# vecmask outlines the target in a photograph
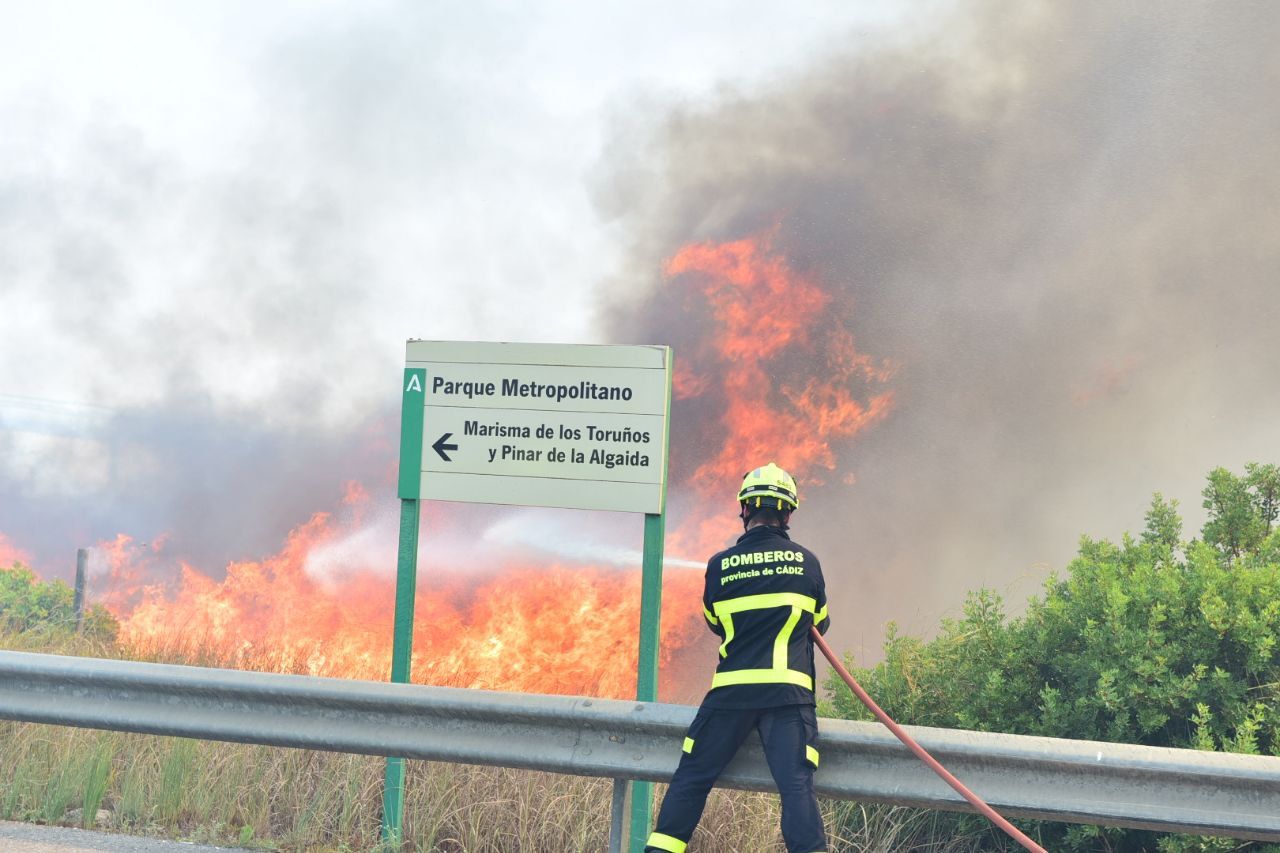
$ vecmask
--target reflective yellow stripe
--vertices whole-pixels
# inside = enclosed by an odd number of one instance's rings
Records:
[[[786,623],[775,638],[773,654],[773,669],[786,669],[788,664],[788,648],[792,632],[800,617],[802,612],[800,608],[793,605],[791,609],[791,614]]]
[[[727,646],[733,638],[735,633],[734,625],[731,614],[727,612],[722,614],[722,624],[724,631],[724,639],[719,648],[719,653],[721,658],[727,657]]]
[[[816,600],[812,597],[796,593],[785,592],[752,595],[718,601],[713,604],[716,615],[722,618],[726,615],[742,611],[787,606],[795,606],[806,612],[814,613],[816,609]]]
[[[808,674],[786,669],[745,669],[719,673],[713,675],[712,688],[740,684],[756,684],[787,683],[813,690],[813,680]]]
[[[684,853],[687,847],[687,843],[671,836],[657,832],[653,832],[646,841],[646,846],[671,853]]]
[[[710,611],[704,607],[704,615],[706,619],[710,624],[715,625],[719,624],[717,617]]]
[[[825,603],[821,609],[814,614],[813,621],[815,625],[819,624],[828,618],[828,607]]]
[[[818,750],[811,746],[806,746],[806,758],[816,769],[819,765],[819,754]]]
[[[694,745],[694,739],[686,737],[683,744],[683,753],[691,753],[693,749]]]
[[[713,679],[712,688],[729,684],[758,683],[791,683],[813,689],[812,679],[806,674],[788,670],[788,648],[792,632],[802,612],[814,613],[817,601],[812,597],[797,593],[785,592],[751,595],[714,602],[713,607],[724,628],[724,639],[719,648],[720,658],[727,658],[727,648],[734,635],[733,614],[746,611],[790,606],[792,612],[774,642],[772,669],[746,670],[717,674]]]

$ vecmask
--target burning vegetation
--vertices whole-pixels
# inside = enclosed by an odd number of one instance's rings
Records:
[[[746,240],[688,245],[669,260],[665,285],[673,301],[714,320],[697,345],[677,350],[677,399],[673,408],[673,432],[698,435],[716,449],[696,465],[688,456],[672,467],[673,501],[681,510],[668,525],[667,555],[686,554],[700,559],[720,548],[734,531],[730,491],[742,472],[767,457],[795,472],[808,485],[820,484],[836,463],[837,448],[890,411],[892,366],[858,352],[848,327],[828,312],[829,300],[815,277],[798,273],[772,247],[768,233]],[[338,571],[315,572],[315,554],[361,535],[373,503],[364,485],[352,484],[340,512],[318,512],[290,531],[280,552],[260,559],[230,562],[221,580],[188,563],[170,564],[163,539],[143,545],[124,534],[97,546],[107,565],[94,593],[120,619],[120,639],[138,655],[185,659],[235,667],[372,679],[385,678],[389,670],[394,583],[390,564],[377,553],[348,553]],[[531,559],[481,567],[434,566],[417,590],[413,680],[436,685],[618,697],[633,695],[637,659],[640,573],[621,568],[561,558],[549,564]],[[671,564],[665,572],[661,646],[662,695],[689,697],[706,686],[683,653],[703,637],[698,605],[703,572]],[[711,401],[722,415],[711,419],[698,417],[698,401]]]

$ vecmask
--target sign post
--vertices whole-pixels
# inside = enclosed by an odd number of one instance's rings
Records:
[[[637,689],[637,701],[656,701],[657,695],[663,548],[665,525],[665,513],[645,515]],[[630,837],[629,849],[634,853],[641,853],[652,821],[652,806],[653,784],[647,781],[632,782]]]
[[[420,517],[419,503],[423,421],[423,388],[426,374],[421,368],[405,368],[402,386],[402,413],[398,494],[401,500],[394,623],[391,682],[409,683],[416,588],[416,570]],[[403,822],[404,758],[388,757],[386,763],[382,828],[382,840],[394,848],[401,844]]]
[[[424,499],[633,512],[645,514],[637,700],[656,701],[672,357],[669,347],[424,341],[408,341],[402,392],[402,422],[398,494],[402,502],[391,681],[408,683],[410,677],[420,500]],[[396,847],[402,840],[404,759],[387,758],[382,831],[383,840]],[[630,849],[642,849],[650,819],[653,785],[645,781],[632,786]]]

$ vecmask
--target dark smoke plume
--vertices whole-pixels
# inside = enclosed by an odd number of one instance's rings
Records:
[[[793,266],[825,282],[863,353],[897,362],[894,412],[845,448],[835,476],[813,493],[793,528],[823,556],[833,591],[838,639],[874,657],[888,619],[925,633],[945,614],[956,615],[964,591],[986,585],[1005,593],[1014,608],[1071,558],[1079,535],[1114,538],[1139,529],[1152,492],[1179,499],[1193,536],[1201,523],[1199,492],[1207,470],[1280,455],[1280,51],[1280,6],[1266,2],[1181,6],[1120,3],[1021,4],[963,3],[946,19],[890,48],[857,42],[762,91],[724,93],[716,103],[646,111],[621,126],[597,202],[634,237],[630,273],[613,283],[616,339],[672,343],[678,357],[714,326],[707,317],[670,317],[680,279],[662,280],[655,272],[683,243],[758,235],[781,223],[772,244]],[[703,400],[675,406],[674,459],[715,446],[716,419],[690,416]]]

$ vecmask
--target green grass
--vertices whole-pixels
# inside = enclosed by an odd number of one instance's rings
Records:
[[[83,795],[83,824],[86,828],[94,825],[94,819],[106,793],[110,782],[113,767],[114,741],[108,734],[104,733],[99,736],[96,748],[90,760]]]

